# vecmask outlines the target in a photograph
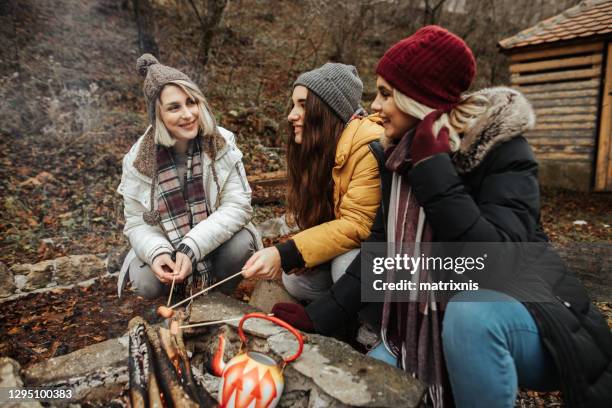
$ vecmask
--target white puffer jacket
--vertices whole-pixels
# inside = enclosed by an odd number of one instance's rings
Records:
[[[188,245],[200,260],[228,240],[243,228],[248,228],[255,238],[257,249],[261,249],[263,245],[257,231],[250,221],[253,213],[251,205],[251,191],[241,159],[243,155],[236,145],[233,133],[219,126],[220,133],[226,144],[218,150],[215,161],[215,165],[220,191],[218,191],[212,175],[210,157],[202,152],[203,181],[207,204],[210,212],[208,217],[191,229],[182,242]],[[154,258],[161,253],[173,251],[173,247],[166,237],[161,227],[148,225],[143,219],[143,213],[149,210],[152,179],[137,170],[134,164],[144,138],[149,128],[124,156],[122,178],[117,191],[124,197],[125,226],[124,230],[132,249],[125,258],[119,278],[119,295],[122,289],[129,265],[136,255],[143,262],[151,265]]]

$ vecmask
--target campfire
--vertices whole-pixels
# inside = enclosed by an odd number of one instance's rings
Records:
[[[171,306],[174,284],[173,280],[167,304],[158,308],[157,313],[166,320],[166,324],[169,328],[161,327],[156,329],[150,326],[140,317],[133,318],[129,324],[129,356],[128,360],[129,380],[129,393],[132,407],[142,408],[149,407],[217,407],[217,402],[204,388],[195,381],[189,358],[183,338],[183,328],[190,328],[194,326],[184,324],[187,319],[185,312],[174,310],[179,306],[184,304],[205,293],[228,280],[241,274],[237,273]],[[195,324],[195,327],[206,325],[222,323],[228,320]]]
[[[126,335],[101,342],[62,356],[27,367],[18,372],[26,386],[72,389],[72,401],[90,407],[203,406],[238,407],[301,406],[391,406],[415,407],[419,404],[424,388],[415,380],[387,365],[368,358],[333,338],[310,334],[306,345],[291,331],[265,321],[275,319],[241,302],[218,293],[213,293],[198,299],[187,308],[171,308],[172,316],[159,325],[147,322],[152,318],[137,317],[131,321]],[[299,355],[294,365],[288,363]]]
[[[172,296],[172,288],[166,305],[158,308],[156,313],[165,318],[166,327],[154,328],[149,325],[139,316],[129,322],[129,356],[128,360],[129,380],[129,396],[132,407],[210,407],[217,406],[215,399],[195,380],[183,336],[183,329],[191,329],[239,320],[238,331],[241,342],[240,353],[227,363],[223,361],[226,339],[220,335],[217,350],[211,361],[211,368],[214,375],[221,378],[219,389],[219,402],[222,407],[243,408],[255,407],[272,408],[278,404],[284,389],[283,371],[288,363],[297,359],[303,351],[303,339],[299,331],[283,321],[262,313],[252,313],[236,318],[185,324],[191,309],[188,305],[186,313],[175,308],[188,302],[227,280],[239,275],[239,272],[171,306]],[[285,359],[280,367],[273,359],[262,353],[244,351],[247,341],[242,325],[249,318],[257,318],[270,321],[288,330],[298,339],[299,348],[294,355]]]
[[[211,407],[218,406],[216,402],[205,389],[195,381],[187,352],[182,336],[182,330],[172,334],[169,329],[161,327],[156,329],[150,326],[141,317],[136,317],[129,322],[129,357],[128,361],[129,377],[129,391],[132,407],[161,407],[165,406],[186,407]],[[172,322],[179,322],[182,313],[178,313],[179,317]]]

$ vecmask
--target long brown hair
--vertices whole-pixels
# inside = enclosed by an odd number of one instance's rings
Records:
[[[287,162],[289,186],[287,203],[289,212],[295,219],[298,226],[303,229],[309,228],[334,219],[333,188],[332,170],[334,165],[337,144],[344,128],[344,123],[319,97],[309,90],[306,99],[304,109],[305,110],[301,144],[295,143],[295,136],[293,127],[289,125],[289,137],[287,143]]]

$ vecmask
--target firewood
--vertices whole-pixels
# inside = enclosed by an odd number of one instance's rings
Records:
[[[147,327],[146,331],[147,337],[151,345],[153,352],[153,358],[156,376],[159,381],[160,388],[165,398],[166,402],[174,406],[192,408],[201,406],[190,397],[180,384],[173,366],[161,343],[161,341],[157,331],[151,327]]]
[[[147,387],[148,391],[149,403],[149,408],[166,408],[162,401],[159,386],[156,378],[154,374],[155,373],[151,373],[149,377],[148,385]]]
[[[197,385],[194,379],[188,354],[182,336],[182,330],[178,330],[175,334],[166,329],[159,329],[161,343],[171,360],[172,364],[175,368],[178,376],[185,390],[191,398],[198,402],[202,406],[213,406],[217,403],[201,387]],[[177,326],[183,323],[184,313],[179,313],[176,318],[171,323],[171,327],[173,324]]]
[[[147,379],[152,375],[152,367],[151,352],[147,340],[145,332],[145,323],[143,319],[139,317],[134,317],[129,324],[129,341],[128,362],[129,376],[130,398],[132,407],[137,408],[148,408],[147,383]]]

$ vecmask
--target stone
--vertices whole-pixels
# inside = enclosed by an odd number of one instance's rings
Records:
[[[122,394],[128,383],[129,379],[129,374],[127,364],[120,367],[100,367],[84,375],[76,376],[64,379],[58,379],[49,383],[39,384],[42,386],[57,388],[71,389],[73,394],[72,398],[78,402],[86,402],[88,406],[114,406],[111,402]]]
[[[85,255],[72,255],[55,259],[55,267],[54,280],[60,285],[64,285],[78,282],[95,277],[104,275],[106,272],[106,266],[104,261],[95,255],[91,254],[87,254]]]
[[[26,277],[25,281],[20,289],[24,291],[31,291],[38,288],[43,288],[52,282],[53,271],[54,271],[53,261],[44,261],[36,264],[21,264],[12,266],[10,269],[13,275],[22,275]]]
[[[47,384],[60,382],[74,377],[85,376],[90,373],[110,368],[126,366],[128,354],[128,347],[129,341],[127,336],[116,338],[95,344],[65,355],[53,358],[33,365],[24,370],[23,374],[25,379],[28,384]]]
[[[10,269],[15,278],[17,288],[26,291],[30,291],[55,285],[66,285],[83,281],[106,274],[106,266],[104,261],[98,257],[92,254],[86,254],[84,255],[74,255],[62,257],[33,264],[26,264],[14,265]],[[17,283],[17,276],[25,276],[25,283],[22,277],[18,285]]]
[[[27,282],[27,277],[26,275],[18,274],[19,275],[14,275],[14,282],[17,289],[22,290],[25,286]]]
[[[209,373],[202,374],[197,368],[193,367],[192,370],[195,378],[199,383],[214,399],[218,400],[218,394],[219,388],[220,378],[213,375]]]
[[[192,307],[190,321],[218,320],[236,318],[241,317],[248,313],[259,312],[257,309],[247,304],[217,292],[210,292],[207,294],[196,298]],[[243,328],[246,333],[264,338],[277,334],[285,329],[273,323],[262,319],[253,318],[246,321]],[[237,329],[239,321],[228,322],[227,325]]]
[[[278,408],[308,408],[309,400],[309,392],[305,391],[287,391],[285,390],[280,401],[279,400]]]
[[[317,388],[313,388],[310,395],[307,408],[350,408],[350,407],[332,398]]]
[[[273,239],[284,235],[288,235],[298,230],[298,227],[291,227],[287,224],[286,220],[285,215],[280,216],[282,217],[273,218],[265,221],[257,225],[257,228],[262,238],[268,238]]]
[[[12,272],[4,263],[0,262],[0,298],[4,298],[9,296],[13,294],[17,288],[15,284],[14,276]]]
[[[280,284],[274,281],[264,280],[260,280],[256,282],[254,290],[251,295],[249,303],[250,305],[255,307],[266,313],[270,313],[274,304],[283,302],[284,303],[298,303],[296,299],[291,296]]]
[[[7,388],[21,388],[25,385],[19,373],[20,371],[20,366],[18,362],[8,357],[0,357],[0,394],[2,397],[6,397]],[[12,408],[21,408],[32,407],[37,408],[43,406],[38,402],[33,401],[31,402],[20,402],[11,403],[3,402],[1,407]]]
[[[302,375],[294,369],[291,368],[291,365],[288,365],[283,372],[285,382],[285,386],[281,400],[279,402],[279,407],[284,408],[290,408],[297,407],[308,408],[312,388],[317,387],[312,380]]]
[[[289,364],[286,370],[295,370],[302,375],[312,380],[315,385],[323,392],[319,397],[325,399],[321,395],[326,395],[343,404],[351,406],[365,406],[388,407],[396,406],[407,407],[418,407],[426,388],[421,382],[407,375],[403,371],[377,360],[370,358],[359,353],[346,344],[335,339],[309,333],[302,355],[295,361]],[[291,334],[284,332],[268,338],[268,342],[272,351],[279,356],[287,357],[294,353],[298,346],[296,341]],[[321,405],[314,405],[312,401],[309,406],[331,406],[322,401]]]

